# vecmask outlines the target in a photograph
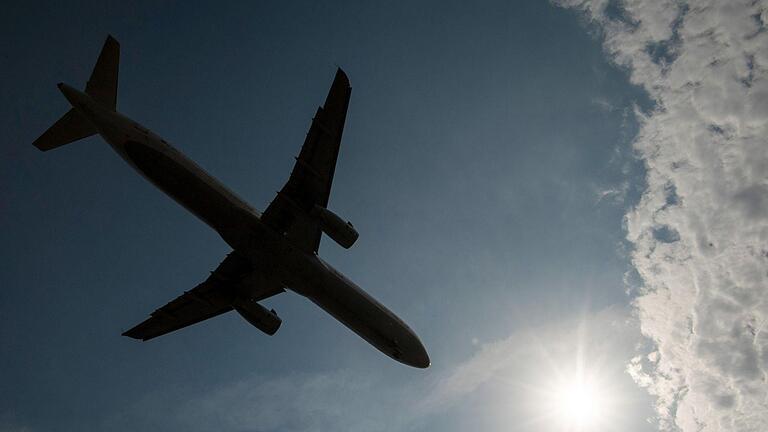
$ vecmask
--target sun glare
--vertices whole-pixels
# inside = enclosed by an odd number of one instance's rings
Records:
[[[555,400],[557,415],[561,423],[569,429],[578,431],[588,429],[598,423],[602,418],[604,403],[603,397],[600,393],[598,388],[593,384],[580,379],[577,379],[571,382],[565,383],[556,391]]]
[[[622,430],[626,422],[626,408],[633,403],[630,394],[626,393],[624,362],[602,339],[589,334],[590,329],[586,322],[572,328],[570,332],[550,334],[531,333],[531,344],[536,348],[529,371],[515,369],[513,377],[508,380],[503,378],[500,382],[514,385],[510,392],[510,401],[517,407],[506,415],[504,421],[524,430],[536,430],[544,432],[609,432]]]

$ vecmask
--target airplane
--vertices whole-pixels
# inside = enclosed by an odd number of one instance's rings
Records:
[[[232,250],[205,281],[151,313],[149,318],[122,334],[131,338],[146,341],[234,310],[252,325],[268,335],[275,335],[282,322],[274,310],[269,310],[258,302],[289,290],[306,297],[386,355],[404,364],[418,368],[428,368],[430,360],[425,348],[413,330],[392,312],[319,257],[318,250],[323,232],[344,248],[352,247],[359,235],[352,224],[343,220],[327,207],[351,92],[349,80],[342,69],[338,69],[324,104],[318,108],[288,181],[262,214],[159,136],[116,110],[120,46],[117,40],[108,35],[83,93],[62,82],[58,87],[72,107],[32,144],[43,152],[98,134],[130,165],[144,177],[216,231]]]

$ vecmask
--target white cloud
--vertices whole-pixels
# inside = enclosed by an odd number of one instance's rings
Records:
[[[397,423],[396,419],[389,419],[389,410],[368,410],[366,405],[373,402],[388,404],[396,403],[384,393],[377,397],[376,392],[381,386],[377,384],[375,376],[340,370],[326,373],[300,374],[272,377],[256,375],[234,383],[230,383],[187,401],[177,412],[178,417],[189,423],[187,427],[192,430],[294,431],[331,430],[354,431],[386,431],[388,424]]]
[[[28,426],[27,422],[19,421],[20,419],[13,412],[7,411],[0,411],[0,432],[33,432],[34,429],[32,427]]]
[[[617,185],[604,188],[598,188],[595,193],[596,198],[595,201],[596,204],[605,201],[609,202],[622,203],[625,201],[627,193],[629,190],[629,183],[625,181]]]
[[[29,428],[25,426],[13,425],[4,425],[0,426],[0,432],[32,432],[32,429]]]
[[[643,86],[657,103],[657,109],[640,117],[641,128],[634,145],[646,164],[648,187],[637,207],[627,214],[628,239],[634,244],[633,262],[645,285],[635,303],[643,333],[655,342],[658,349],[650,356],[636,358],[629,367],[637,381],[658,398],[657,408],[663,428],[690,431],[738,430],[743,431],[768,431],[768,335],[765,328],[768,317],[768,98],[768,6],[765,1],[728,0],[692,1],[624,0],[622,16],[608,10],[607,0],[560,0],[557,4],[582,11],[588,20],[602,29],[606,51],[612,60],[629,70],[631,82]],[[674,236],[658,236],[662,228]]]
[[[396,383],[379,374],[363,371],[341,370],[317,374],[296,374],[279,377],[253,376],[189,399],[175,410],[174,417],[185,421],[187,430],[299,431],[322,430],[355,431],[415,431],[428,419],[461,409],[474,413],[482,411],[482,400],[505,400],[515,407],[514,415],[508,416],[512,407],[496,411],[498,430],[506,430],[512,425],[523,431],[526,424],[551,407],[545,401],[534,405],[529,403],[536,394],[541,394],[558,374],[568,375],[580,367],[593,372],[609,385],[614,400],[627,396],[626,389],[631,381],[621,365],[634,354],[634,342],[639,336],[639,328],[625,311],[612,308],[596,314],[564,320],[541,327],[517,330],[504,339],[480,345],[478,351],[467,360],[456,365],[432,371],[431,375],[417,374],[418,379]],[[529,430],[554,430],[555,424],[545,418]],[[611,431],[618,421],[636,421],[638,417],[611,420]]]
[[[529,388],[540,390],[556,375],[567,375],[580,367],[604,374],[604,381],[611,382],[611,387],[616,386],[624,373],[621,360],[629,360],[635,349],[635,344],[640,335],[637,324],[626,312],[616,308],[609,308],[597,313],[565,319],[545,326],[521,329],[514,332],[504,339],[482,345],[479,351],[469,359],[440,375],[432,389],[422,401],[419,408],[421,412],[432,412],[447,408],[466,399],[468,395],[478,391],[485,386],[502,380]]]
[[[541,413],[550,408],[545,402],[530,404],[532,400],[541,402],[541,394],[558,374],[568,375],[581,365],[593,372],[609,387],[613,399],[633,399],[632,391],[638,392],[621,366],[635,353],[634,343],[639,337],[639,327],[625,310],[610,308],[601,312],[567,319],[539,327],[516,330],[504,339],[478,345],[478,350],[465,361],[445,367],[414,372],[404,379],[401,367],[393,365],[393,376],[370,370],[338,370],[321,373],[299,373],[276,376],[254,375],[210,390],[168,389],[150,394],[104,422],[104,430],[141,430],[150,428],[175,429],[180,427],[195,432],[228,430],[271,432],[297,432],[322,430],[345,431],[416,431],[448,415],[462,412],[461,419],[482,415],[492,430],[560,430],[548,418],[541,419]],[[617,430],[616,424],[636,424],[651,412],[637,414],[636,409],[648,401],[621,411],[621,418],[612,418],[605,430]],[[488,410],[488,403],[500,404],[497,410]]]
[[[601,110],[606,112],[610,112],[614,111],[618,108],[613,104],[606,98],[601,96],[596,96],[590,102]]]

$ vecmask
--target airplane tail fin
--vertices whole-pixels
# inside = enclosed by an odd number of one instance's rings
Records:
[[[108,36],[105,42],[89,80],[86,85],[85,91],[91,98],[107,108],[116,110],[120,45],[112,36]],[[71,109],[37,139],[32,144],[42,151],[50,150],[96,134],[97,130],[91,123],[74,108]]]
[[[87,94],[102,105],[112,110],[116,110],[120,47],[118,42],[110,35],[106,40],[90,77],[86,85],[85,92]]]

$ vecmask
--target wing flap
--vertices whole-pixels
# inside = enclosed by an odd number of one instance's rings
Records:
[[[197,323],[232,310],[231,304],[233,297],[227,290],[221,290],[205,293],[211,290],[212,284],[206,281],[160,308],[151,313],[149,318],[122,334],[126,336],[145,341]]]
[[[127,331],[122,335],[145,341],[220,315],[233,309],[232,304],[238,293],[236,284],[252,272],[251,264],[243,257],[234,252],[229,254],[211,275],[203,282],[150,314],[149,318]]]
[[[316,221],[308,216],[315,205],[326,207],[328,203],[351,93],[348,77],[342,70],[338,69],[332,85],[323,106],[317,110],[289,179],[262,216],[263,221],[278,231],[284,233],[293,243],[309,252],[317,252],[321,236],[321,231]]]

